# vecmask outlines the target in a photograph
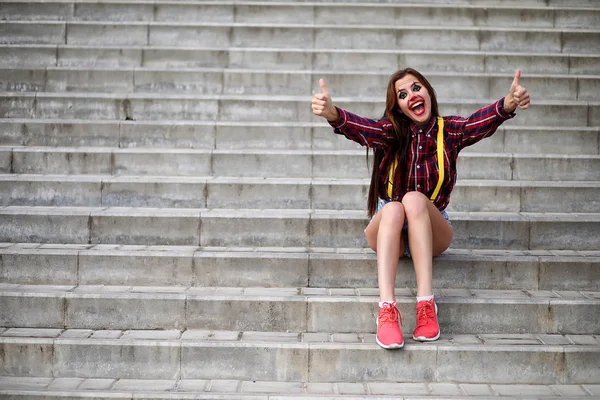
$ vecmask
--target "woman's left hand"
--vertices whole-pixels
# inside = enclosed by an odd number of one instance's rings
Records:
[[[504,100],[504,110],[507,112],[513,112],[516,110],[517,106],[522,109],[527,109],[530,104],[530,97],[529,93],[526,88],[520,85],[520,77],[521,73],[520,70],[517,70],[512,83],[508,94]]]

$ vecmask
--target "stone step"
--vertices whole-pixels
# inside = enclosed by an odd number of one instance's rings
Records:
[[[444,335],[439,341],[427,344],[415,343],[408,339],[403,351],[384,351],[376,345],[372,334],[330,335],[290,332],[273,333],[228,331],[220,332],[190,330],[183,332],[177,330],[159,331],[87,331],[58,329],[44,337],[15,330],[6,330],[0,338],[0,344],[6,363],[2,364],[2,376],[22,376],[29,369],[29,376],[52,378],[56,376],[101,379],[136,379],[171,380],[175,378],[201,380],[215,379],[226,380],[326,383],[330,382],[359,383],[359,388],[368,383],[377,386],[377,382],[432,383],[452,382],[464,384],[489,384],[580,385],[596,390],[599,367],[600,344],[595,337],[584,335]]]
[[[113,44],[109,46],[81,44],[77,45],[63,45],[25,44],[13,45],[0,43],[0,52],[4,55],[0,60],[1,67],[22,67],[57,66],[114,68],[123,67],[170,68],[266,68],[271,70],[294,69],[298,70],[377,71],[390,74],[401,66],[411,66],[419,70],[437,72],[482,73],[514,73],[516,66],[528,73],[553,74],[597,75],[600,68],[600,54],[555,53],[522,53],[509,49],[502,51],[489,51],[475,50],[471,51],[442,49],[438,51],[397,49],[383,50],[364,49],[354,50],[350,49],[274,48],[230,47],[204,48],[195,44],[184,47],[150,46],[118,46]]]
[[[312,95],[318,88],[319,77],[325,79],[331,92],[338,96],[378,97],[386,91],[390,73],[378,73],[301,70],[275,71],[266,69],[226,69],[204,68],[188,69],[125,68],[117,69],[97,69],[65,67],[49,67],[45,68],[0,68],[0,90],[10,92],[98,92],[170,93],[211,94],[291,95],[295,96]],[[506,95],[515,74],[465,73],[429,73],[421,71],[432,84],[440,98],[451,98],[458,93],[465,93],[465,97],[474,99],[499,98]],[[528,74],[522,76],[522,84],[527,86],[528,90],[544,100],[597,100],[600,87],[600,75],[568,75]]]
[[[376,256],[371,250],[352,248],[248,248],[179,246],[78,245],[20,243],[0,243],[0,281],[4,283],[32,285],[75,285],[197,287],[250,287],[254,286],[273,287],[302,287],[353,288],[377,287]],[[563,291],[600,291],[600,251],[531,251],[485,250],[452,248],[434,259],[433,284],[434,289],[472,289]],[[416,287],[412,261],[402,258],[400,262],[396,280],[397,288]]]
[[[148,147],[185,148],[231,150],[255,150],[260,149],[283,150],[355,150],[361,148],[358,144],[333,133],[331,127],[322,121],[306,122],[275,122],[183,121],[179,120],[139,121],[45,119],[0,119],[0,146],[24,146],[83,147],[94,146],[124,148]],[[463,150],[463,154],[467,152],[563,154],[600,154],[600,130],[598,126],[588,127],[522,126],[508,123],[501,126],[493,136]],[[520,115],[515,122],[519,123]]]
[[[0,302],[3,311],[0,315],[0,325],[6,327],[90,329],[145,329],[149,330],[188,329],[256,331],[282,331],[342,333],[368,332],[375,333],[377,305],[380,291],[376,288],[343,288],[289,287],[275,288],[253,287],[192,287],[170,286],[166,287],[134,286],[63,286],[0,284]],[[436,295],[440,328],[443,333],[460,334],[520,334],[529,333],[552,334],[599,334],[600,292],[582,291],[491,290],[469,289],[437,289]],[[402,330],[413,332],[415,325],[415,289],[396,289],[398,308],[403,316]]]
[[[78,1],[59,1],[43,2],[32,0],[15,2],[8,1],[0,4],[0,18],[7,20],[62,21],[169,21],[219,23],[325,24],[329,25],[350,24],[363,24],[367,21],[375,21],[379,24],[408,26],[431,24],[437,26],[494,26],[501,27],[526,25],[530,27],[547,28],[576,28],[597,26],[600,21],[600,9],[551,6],[523,3],[515,4],[509,7],[489,3],[468,5],[456,1],[452,4],[418,4],[414,3],[390,4],[378,4],[371,1],[345,5],[341,7],[334,3],[246,2],[193,2],[155,1],[151,2],[117,1],[94,3]]]
[[[505,5],[516,6],[530,5],[534,6],[567,7],[572,8],[585,7],[583,8],[597,7],[597,0],[510,0],[506,0],[501,3]],[[494,0],[425,0],[420,2],[420,4],[446,4],[450,3],[454,4],[477,5],[485,6],[486,5],[498,6],[498,2]],[[367,3],[371,4],[384,3],[388,3],[389,0],[324,0],[319,3],[328,3],[339,4],[356,3],[360,4]],[[399,0],[400,3],[406,3],[411,4],[414,2],[410,0]],[[290,2],[295,0],[281,0],[281,2]],[[159,0],[159,2],[166,1],[164,0]]]
[[[275,381],[204,379],[130,379],[67,378],[5,376],[0,378],[0,396],[15,398],[87,398],[91,396],[96,400],[131,399],[132,395],[137,399],[163,399],[244,400],[323,400],[325,395],[327,400],[358,400],[362,399],[389,400],[391,396],[408,400],[417,399],[488,400],[497,400],[499,396],[529,400],[593,399],[600,395],[600,388],[593,384],[571,385],[477,384],[446,382],[419,383],[411,382],[311,382],[293,381],[281,382]]]
[[[366,208],[369,179],[283,178],[256,178],[144,176],[76,175],[58,175],[0,174],[0,183],[4,189],[0,202],[0,206],[118,207],[186,208],[283,209],[305,209],[362,210]],[[462,179],[457,181],[447,211],[554,212],[587,212],[600,213],[600,181],[528,181],[476,180]]]
[[[368,221],[364,211],[306,210],[281,209],[277,210],[197,209],[70,207],[30,207],[9,206],[0,209],[0,242],[28,243],[155,245],[216,246],[239,247],[300,247],[367,248],[363,231]],[[449,212],[455,233],[452,247],[459,248],[518,250],[597,250],[600,246],[600,213],[567,214],[563,213]]]
[[[338,179],[370,178],[369,167],[364,150],[231,150],[132,148],[125,149],[96,147],[77,148],[73,147],[16,147],[0,146],[0,172],[19,174],[118,175],[147,175],[202,177],[307,178]],[[600,155],[522,154],[501,153],[497,154],[466,152],[458,158],[457,167],[461,179],[475,179],[519,181],[523,180],[600,181]]]
[[[338,48],[355,49],[366,48],[388,50],[400,48],[412,50],[511,51],[529,53],[574,53],[597,54],[600,50],[600,31],[596,25],[585,29],[525,27],[521,24],[515,27],[467,27],[460,25],[451,28],[426,25],[405,26],[393,24],[362,25],[350,24],[337,25],[323,24],[255,23],[182,22],[96,21],[0,21],[0,44],[59,44],[163,46],[177,47],[192,46],[219,47],[254,47],[258,45],[271,48],[330,48],[333,40]]]
[[[0,118],[84,119],[105,120],[200,120],[205,121],[286,122],[300,122],[319,121],[325,124],[323,120],[313,115],[310,106],[311,96],[235,95],[217,95],[114,93],[82,93],[18,92],[14,93],[0,92]],[[518,111],[518,119],[506,122],[507,127],[513,124],[536,126],[575,127],[600,127],[600,101],[572,101],[540,100],[532,104],[527,111]],[[336,96],[333,101],[336,105],[366,117],[380,118],[384,108],[384,99],[380,97],[373,98]],[[467,116],[498,99],[442,99],[438,101],[441,115],[458,115]]]

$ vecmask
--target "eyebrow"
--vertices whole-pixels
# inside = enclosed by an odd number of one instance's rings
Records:
[[[420,84],[420,82],[419,81],[415,81],[409,86],[411,87],[415,84]],[[401,90],[406,90],[402,88],[398,90],[397,91],[398,94]]]

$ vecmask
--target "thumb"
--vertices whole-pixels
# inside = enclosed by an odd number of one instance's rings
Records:
[[[324,79],[321,78],[319,81],[319,84],[323,94],[328,97],[329,97],[329,92],[326,86]]]
[[[519,86],[520,82],[521,71],[519,70],[517,70],[514,77],[513,81],[511,85],[511,91],[518,86]]]

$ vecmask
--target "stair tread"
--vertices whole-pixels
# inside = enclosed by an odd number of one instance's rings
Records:
[[[202,345],[207,346],[216,344],[234,346],[249,345],[281,347],[288,345],[294,347],[308,348],[313,346],[328,347],[356,347],[379,348],[373,339],[376,334],[368,332],[339,333],[335,332],[308,332],[276,331],[272,332],[229,330],[187,329],[183,330],[177,329],[152,330],[136,329],[96,329],[32,328],[9,327],[0,329],[0,343],[32,342],[45,343],[52,343],[56,340],[69,341],[73,343],[93,345],[97,343],[108,343],[117,344],[127,341],[135,341],[141,344],[159,342],[170,344],[183,343],[192,346]],[[468,334],[442,333],[440,339],[433,342],[418,342],[411,339],[407,341],[405,349],[417,350],[422,349],[433,350],[440,347],[455,350],[479,350],[484,349],[509,350],[508,346],[516,346],[524,351],[562,351],[568,348],[579,348],[589,351],[600,352],[600,337],[595,334],[542,334],[536,333],[514,334]]]
[[[364,302],[378,302],[378,289],[373,287],[355,288],[281,287],[204,287],[194,286],[190,287],[178,286],[116,286],[94,285],[37,285],[0,283],[0,293],[5,296],[10,295],[22,295],[79,298],[97,297],[116,298],[133,298],[146,297],[150,300],[163,299],[182,299],[186,296],[209,299],[213,298],[237,300],[247,299],[281,301],[306,301],[310,302],[331,301],[347,303]],[[600,305],[600,292],[594,291],[525,290],[458,289],[438,289],[436,299],[437,303],[480,303],[501,304],[505,303],[518,304],[591,304]],[[396,288],[396,295],[398,304],[414,303],[415,289]]]
[[[264,400],[293,399],[315,400],[325,398],[331,400],[374,399],[389,399],[390,395],[402,396],[404,400],[418,399],[454,399],[487,400],[496,399],[499,392],[502,396],[519,395],[521,399],[537,399],[594,398],[600,397],[600,385],[534,385],[502,384],[481,385],[456,382],[439,382],[423,383],[401,382],[378,382],[358,383],[336,382],[304,382],[300,381],[282,382],[251,380],[223,380],[216,377],[212,379],[95,379],[70,377],[52,378],[44,377],[0,376],[0,393],[8,393],[38,395],[42,394],[69,397],[84,396],[94,392],[94,398],[131,398],[131,392],[159,394],[163,399],[197,399]]]
[[[319,74],[338,75],[343,76],[347,75],[376,76],[388,77],[389,73],[382,71],[344,70],[340,71],[335,69],[289,69],[258,68],[224,67],[163,67],[143,66],[139,67],[119,66],[56,66],[51,65],[45,66],[34,65],[26,67],[8,66],[0,65],[0,71],[38,72],[49,71],[68,71],[78,72],[82,71],[93,72],[175,72],[183,74],[193,72],[225,72],[235,74],[303,74],[310,75]],[[423,74],[429,77],[463,77],[467,78],[480,77],[505,78],[511,78],[515,75],[510,73],[492,72],[455,72],[451,71],[445,72],[421,70]],[[541,73],[537,72],[528,72],[526,78],[549,78],[572,79],[582,79],[587,80],[600,79],[600,74]]]
[[[0,98],[5,97],[30,98],[61,98],[65,97],[82,98],[94,98],[115,99],[125,97],[129,99],[185,99],[208,100],[230,100],[253,101],[280,101],[309,102],[312,96],[308,95],[278,95],[256,94],[196,94],[174,93],[147,93],[113,92],[109,93],[99,92],[0,92]],[[475,99],[462,97],[457,99],[447,98],[438,100],[439,105],[454,105],[458,104],[475,105],[485,103],[489,104],[498,100],[497,98],[487,98]],[[596,101],[584,100],[547,100],[541,99],[536,101],[535,105],[563,105],[567,106],[588,105],[600,105],[600,98]],[[339,103],[379,103],[385,100],[383,96],[371,97],[349,96],[337,96],[335,100]]]
[[[158,183],[162,182],[177,183],[206,183],[235,184],[239,183],[250,184],[295,184],[306,185],[310,184],[317,185],[368,185],[370,180],[366,178],[322,178],[278,177],[210,176],[180,176],[158,175],[116,175],[98,174],[83,175],[71,174],[67,175],[55,174],[36,174],[18,173],[4,174],[0,173],[0,181],[5,182],[138,182],[147,182]],[[559,180],[551,181],[538,180],[534,181],[526,180],[478,179],[459,178],[456,183],[456,187],[526,187],[530,188],[537,187],[546,187],[591,188],[600,187],[600,181]],[[60,148],[52,148],[47,151],[56,151]]]
[[[163,216],[198,217],[200,212],[204,216],[227,218],[250,218],[254,217],[285,218],[325,218],[348,219],[366,219],[365,210],[304,209],[268,209],[184,208],[126,207],[91,207],[79,206],[73,207],[51,206],[22,206],[12,205],[0,207],[0,215],[16,215],[20,214],[37,215],[92,215]],[[536,212],[467,211],[447,211],[453,220],[528,221],[582,221],[595,222],[600,221],[600,213]]]
[[[187,246],[165,245],[161,246],[149,245],[101,244],[20,243],[0,242],[0,252],[4,254],[11,253],[46,253],[50,254],[64,252],[107,253],[115,254],[120,253],[136,255],[143,252],[167,255],[168,254],[191,254],[195,253],[214,254],[226,256],[263,257],[270,257],[276,254],[283,256],[308,256],[316,258],[338,256],[346,258],[375,259],[375,253],[368,248],[324,248],[314,247],[308,248],[286,247],[235,247]],[[600,250],[577,251],[573,250],[520,250],[472,249],[450,248],[441,255],[436,257],[436,260],[451,259],[488,259],[499,258],[503,259],[512,258],[567,258],[575,260],[592,260],[600,257]]]
[[[108,152],[121,153],[160,153],[191,154],[230,154],[283,155],[332,155],[365,156],[365,150],[360,148],[354,149],[337,149],[333,150],[325,149],[227,149],[199,148],[189,149],[190,148],[138,147],[133,147],[125,148],[102,146],[81,146],[77,147],[63,146],[37,146],[15,145],[0,145],[0,151],[31,152],[58,152],[83,153],[89,152],[94,153],[104,153]],[[553,154],[500,152],[495,153],[479,152],[473,150],[461,153],[460,157],[479,158],[483,157],[488,158],[501,158],[512,157],[516,158],[567,159],[600,159],[600,154],[563,154],[557,153]]]
[[[600,58],[600,54],[563,52],[562,53],[546,52],[527,53],[514,51],[500,50],[496,51],[484,50],[449,50],[395,49],[350,48],[350,49],[331,48],[275,47],[240,47],[232,46],[224,47],[188,46],[174,47],[163,45],[132,45],[122,44],[118,45],[102,44],[55,44],[33,43],[0,43],[0,48],[29,48],[52,49],[86,49],[161,50],[184,51],[189,50],[212,51],[224,51],[229,52],[234,51],[257,52],[324,53],[351,53],[366,54],[370,53],[393,54],[467,55],[483,55],[506,56],[533,57],[546,57],[550,56],[554,57],[563,58],[577,57],[594,59]]]

